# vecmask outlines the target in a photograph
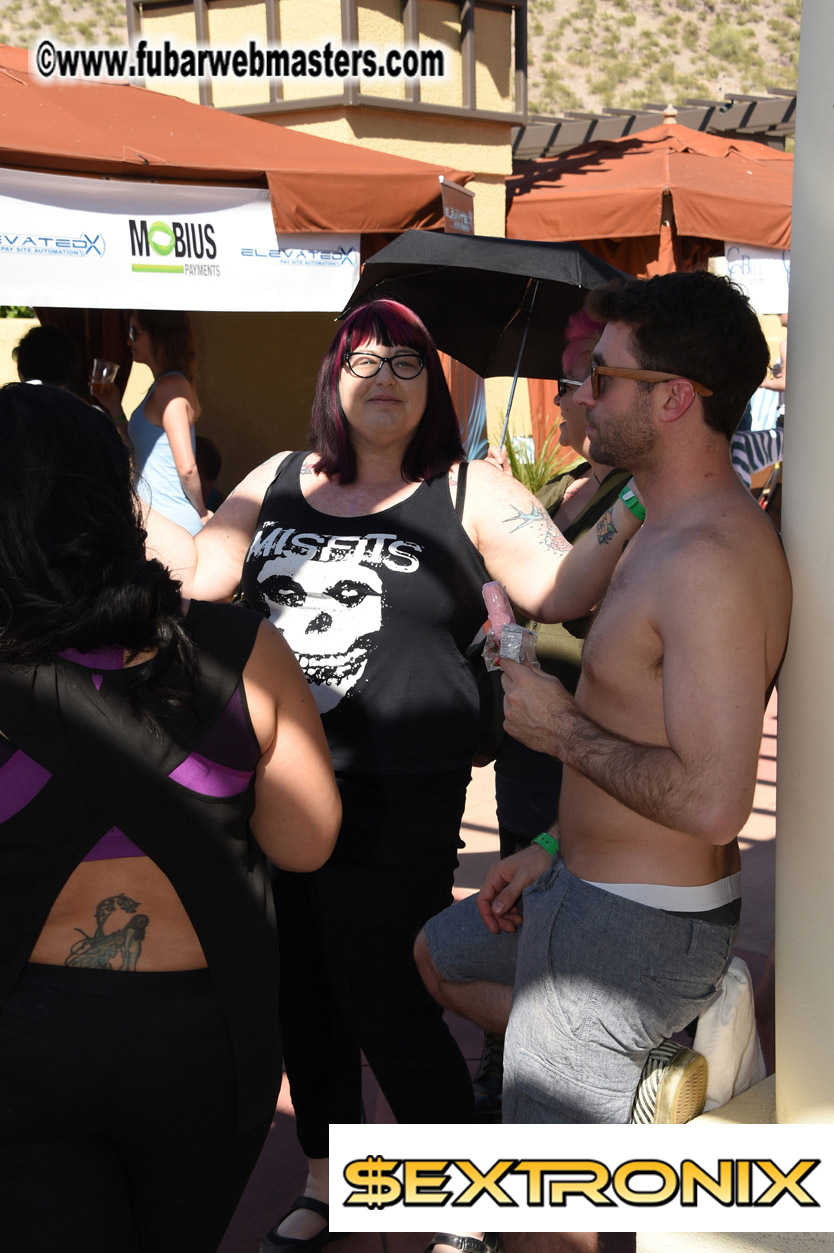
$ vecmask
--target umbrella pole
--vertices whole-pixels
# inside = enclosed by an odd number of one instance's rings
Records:
[[[532,285],[532,292],[513,379],[499,445],[499,450],[503,448],[506,438],[510,415],[524,351],[532,316],[533,308],[539,285],[539,279],[534,279]]]

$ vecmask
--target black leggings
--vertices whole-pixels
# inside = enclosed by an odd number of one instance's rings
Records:
[[[361,1121],[361,1049],[398,1121],[419,1123],[472,1121],[473,1097],[468,1068],[436,1004],[424,988],[413,959],[413,941],[426,920],[450,904],[459,831],[469,770],[434,775],[339,779],[345,818],[334,855],[325,867],[311,875],[276,874],[276,898],[282,962],[281,1005],[283,1047],[301,1146],[308,1157],[328,1157],[328,1123]]]
[[[229,1034],[207,972],[139,973],[29,965],[0,1013],[0,1248],[11,1250],[59,1248],[65,1253],[92,1253],[111,1248],[128,1253],[215,1253],[258,1156],[270,1124],[241,1132],[235,1129],[235,1082]]]

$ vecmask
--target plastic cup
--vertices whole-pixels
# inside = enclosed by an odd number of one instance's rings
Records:
[[[118,364],[104,359],[94,358],[90,383],[91,392],[94,396],[101,397],[106,394],[107,390],[115,381],[116,374],[118,370]]]

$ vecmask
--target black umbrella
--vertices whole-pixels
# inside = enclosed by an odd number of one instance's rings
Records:
[[[410,306],[424,321],[439,348],[483,376],[515,376],[501,441],[502,445],[517,377],[553,378],[559,375],[567,318],[581,307],[587,290],[626,276],[577,244],[516,240],[412,230],[405,232],[365,263],[362,275],[342,316],[371,299],[389,297]]]

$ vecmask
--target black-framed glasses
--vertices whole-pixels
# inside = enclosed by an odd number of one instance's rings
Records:
[[[396,377],[404,380],[413,379],[420,375],[425,365],[423,357],[416,353],[403,352],[388,356],[383,356],[373,352],[358,350],[345,355],[344,363],[349,372],[356,377],[365,379],[374,377],[387,362]]]
[[[568,393],[576,390],[582,386],[582,381],[568,378],[559,378],[557,381],[557,397],[560,402]]]
[[[128,341],[131,345],[134,344],[138,336],[143,333],[142,329],[130,324],[128,331]]]
[[[592,362],[590,375],[592,387],[592,394],[594,399],[598,399],[600,388],[599,379],[601,375],[625,378],[638,381],[657,383],[687,377],[677,373],[673,373],[630,367],[612,367]],[[699,395],[706,397],[713,395],[713,391],[705,386],[691,379],[687,379]]]

